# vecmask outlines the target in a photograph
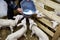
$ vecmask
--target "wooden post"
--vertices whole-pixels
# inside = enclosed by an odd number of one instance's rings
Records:
[[[53,40],[58,40],[58,39],[60,35],[60,25],[59,25],[52,39]]]

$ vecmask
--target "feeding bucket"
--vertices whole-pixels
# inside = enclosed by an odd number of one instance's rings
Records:
[[[32,0],[26,1],[28,0],[24,0],[20,3],[21,5],[21,7],[23,11],[23,14],[27,15],[31,15],[35,13],[36,11],[35,5],[34,4]]]

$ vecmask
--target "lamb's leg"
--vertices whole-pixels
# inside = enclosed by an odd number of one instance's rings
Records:
[[[20,23],[18,24],[16,25],[18,26],[22,25],[24,24]]]
[[[33,29],[30,37],[32,37],[34,33]]]
[[[31,26],[34,25],[30,23],[29,28],[31,31]]]
[[[27,35],[25,33],[24,35],[27,40]]]
[[[29,29],[31,30],[31,29],[33,25],[38,25],[33,21],[35,20],[29,19],[29,23],[30,23]]]
[[[0,28],[1,30],[1,25]]]
[[[21,21],[22,22],[17,25],[17,26],[24,25],[26,23],[26,19],[24,19]]]
[[[10,25],[11,33],[13,33],[13,27],[11,26]]]

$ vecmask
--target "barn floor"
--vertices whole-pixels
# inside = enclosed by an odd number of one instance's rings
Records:
[[[38,37],[35,35],[32,36],[34,37],[30,37],[31,33],[31,31],[29,29],[26,34],[27,34],[27,39],[23,36],[17,40],[38,40]],[[0,30],[0,40],[5,40],[5,38],[6,38],[9,33],[10,35],[10,31],[7,27],[7,29],[4,29]],[[17,29],[18,29],[18,28],[17,27]],[[15,31],[16,31],[16,30],[15,29]],[[51,39],[51,38],[50,37],[50,39]]]

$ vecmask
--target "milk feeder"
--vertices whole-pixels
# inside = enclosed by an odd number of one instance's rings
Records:
[[[23,14],[27,15],[31,15],[35,14],[36,10],[35,6],[32,0],[24,0],[20,3],[21,5],[21,7],[23,11]]]

